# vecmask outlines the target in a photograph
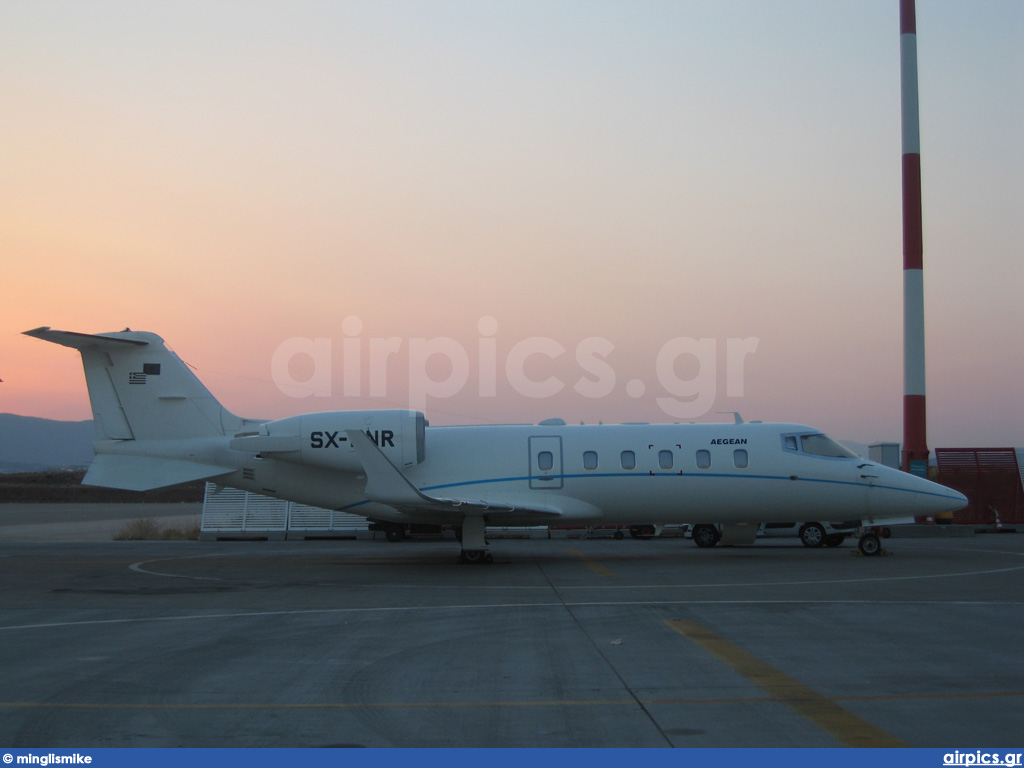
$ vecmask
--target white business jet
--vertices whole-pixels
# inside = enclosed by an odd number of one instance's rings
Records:
[[[964,508],[968,500],[953,489],[862,459],[816,429],[795,424],[567,425],[559,419],[536,425],[429,427],[422,413],[402,410],[372,410],[311,413],[270,421],[242,419],[226,410],[157,334],[129,331],[89,335],[41,327],[25,334],[78,350],[82,356],[96,431],[95,458],[83,480],[84,484],[141,491],[200,480],[311,505],[355,513],[397,530],[411,524],[450,525],[461,531],[463,562],[489,562],[485,526],[552,525],[556,526],[633,525],[692,523],[705,539],[752,543],[759,521],[858,520],[867,526],[907,517],[935,515]],[[859,540],[866,555],[881,551],[877,536],[870,528]]]

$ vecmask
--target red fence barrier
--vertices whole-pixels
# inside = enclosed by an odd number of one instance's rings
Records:
[[[966,495],[970,506],[954,514],[954,523],[990,525],[996,523],[995,511],[1003,524],[1024,524],[1024,486],[1016,451],[1012,448],[937,448],[935,452],[939,473],[939,482]]]

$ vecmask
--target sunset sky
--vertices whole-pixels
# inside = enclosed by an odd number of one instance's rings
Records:
[[[0,2],[0,247],[4,264],[0,325],[0,412],[73,420],[91,418],[78,354],[20,334],[41,325],[93,334],[130,328],[159,333],[227,407],[245,417],[276,418],[313,410],[407,407],[426,391],[425,411],[433,424],[528,422],[558,416],[577,422],[724,420],[719,411],[740,411],[745,418],[813,424],[844,440],[901,441],[903,392],[900,82],[898,1],[720,0],[661,2]],[[917,0],[930,447],[1024,445],[1024,4],[1018,0]],[[393,348],[381,378],[370,369],[371,352]],[[303,353],[297,339],[319,339],[320,359]],[[666,411],[665,397],[689,404],[685,416]]]

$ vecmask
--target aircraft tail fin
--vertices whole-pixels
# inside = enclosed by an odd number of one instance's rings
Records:
[[[29,336],[76,349],[81,353],[94,419],[97,440],[138,441],[183,439],[220,436],[242,430],[244,421],[224,408],[176,354],[172,352],[155,333],[129,331],[92,335],[41,327],[24,333]]]

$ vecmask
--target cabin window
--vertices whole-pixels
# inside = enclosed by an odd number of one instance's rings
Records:
[[[586,451],[583,455],[583,466],[585,470],[596,470],[598,467],[598,454],[593,451]]]
[[[553,465],[553,454],[549,451],[543,451],[537,454],[537,465],[539,470],[544,471],[548,471],[552,469]]]
[[[669,450],[661,450],[659,453],[659,467],[664,470],[672,469],[673,465],[673,453]]]
[[[738,449],[734,451],[734,466],[740,469],[744,469],[748,467],[748,455],[746,450],[742,449]]]
[[[623,451],[620,457],[621,465],[624,470],[633,470],[636,466],[636,462],[635,453],[632,451]]]
[[[706,469],[711,467],[711,456],[709,450],[698,450],[696,454],[696,464],[699,469]]]

